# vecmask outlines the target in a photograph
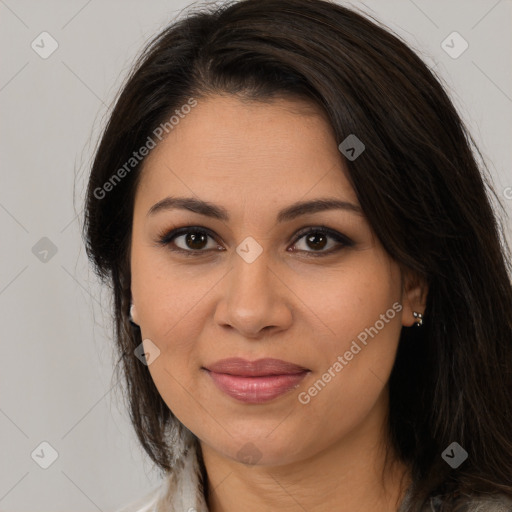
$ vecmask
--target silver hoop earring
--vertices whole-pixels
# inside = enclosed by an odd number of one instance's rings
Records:
[[[413,316],[417,319],[415,323],[415,325],[419,327],[423,325],[423,316],[422,314],[417,312],[413,312]]]

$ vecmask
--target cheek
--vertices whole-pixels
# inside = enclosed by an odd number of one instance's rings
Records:
[[[379,255],[367,253],[359,259],[360,268],[353,267],[321,281],[321,286],[308,292],[308,304],[314,305],[325,335],[318,336],[309,357],[317,363],[317,371],[301,390],[306,392],[305,400],[318,401],[314,407],[328,407],[334,403],[342,406],[338,411],[345,410],[340,416],[334,413],[335,421],[348,421],[345,407],[351,407],[356,417],[358,409],[361,414],[378,398],[388,379],[395,359],[401,328],[401,281],[399,269],[388,260]]]
[[[198,265],[190,264],[171,264],[166,256],[165,249],[148,248],[139,246],[132,251],[131,269],[132,273],[132,293],[137,306],[137,312],[143,329],[142,334],[146,337],[152,338],[162,344],[171,342],[175,344],[177,349],[186,349],[187,344],[186,340],[194,339],[189,335],[185,339],[177,335],[187,324],[187,329],[200,331],[201,322],[205,319],[197,313],[204,297],[215,285],[218,280],[218,276]]]
[[[143,340],[149,340],[157,347],[155,351],[158,355],[148,367],[151,376],[160,394],[169,405],[180,399],[180,390],[191,388],[190,373],[187,369],[192,365],[200,366],[194,351],[195,342],[200,336],[203,320],[198,311],[201,306],[201,299],[212,284],[208,278],[204,281],[195,281],[185,272],[179,272],[170,265],[165,265],[161,256],[156,258],[153,251],[139,247],[133,250],[131,263],[132,277],[131,288],[141,328],[141,336]]]
[[[342,348],[378,322],[378,329],[382,331],[383,337],[394,339],[398,336],[401,326],[401,316],[397,309],[401,309],[401,279],[398,267],[378,251],[366,251],[354,254],[342,269],[320,272],[312,278],[299,277],[293,288],[319,320],[319,327],[327,340],[330,339],[336,348]],[[385,315],[385,321],[381,320],[381,315]]]

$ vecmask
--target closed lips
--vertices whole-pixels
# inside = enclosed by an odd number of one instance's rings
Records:
[[[277,375],[289,375],[303,373],[310,370],[306,368],[287,361],[271,358],[265,358],[254,361],[250,361],[242,358],[229,358],[220,360],[205,367],[206,370],[216,373],[220,373],[238,376],[251,377],[259,377]]]
[[[268,358],[251,361],[240,358],[231,358],[218,361],[204,368],[213,382],[223,393],[240,402],[247,404],[263,404],[286,394],[291,390],[297,387],[310,370],[299,365],[281,360]]]

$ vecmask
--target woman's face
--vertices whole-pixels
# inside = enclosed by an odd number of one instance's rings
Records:
[[[164,401],[183,424],[205,444],[225,457],[271,465],[298,461],[360,434],[371,435],[380,430],[387,407],[387,382],[394,361],[401,327],[415,322],[408,302],[413,291],[403,291],[400,270],[373,234],[346,176],[346,167],[328,122],[306,103],[280,99],[269,103],[243,102],[234,97],[203,98],[147,157],[135,200],[131,260],[134,319],[140,326],[145,350],[151,354],[148,369]],[[259,377],[240,376],[242,369],[208,371],[216,361],[234,357],[252,361],[270,357],[291,363],[307,371],[271,367],[259,368]],[[161,207],[149,212],[153,206],[168,197],[187,198],[189,206],[206,202],[210,208]],[[291,207],[301,202],[338,201],[340,208]],[[158,241],[175,228],[186,228],[166,244]],[[323,226],[328,233],[317,232]]]

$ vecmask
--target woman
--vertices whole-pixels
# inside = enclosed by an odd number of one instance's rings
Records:
[[[143,447],[165,476],[162,485],[128,510],[203,511],[265,510],[512,511],[512,293],[506,248],[491,206],[491,193],[472,153],[472,141],[441,85],[421,60],[394,35],[349,9],[322,0],[262,0],[237,2],[199,11],[168,27],[148,45],[121,92],[95,156],[88,187],[84,233],[88,253],[99,275],[113,287],[116,336],[133,425]]]

